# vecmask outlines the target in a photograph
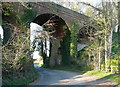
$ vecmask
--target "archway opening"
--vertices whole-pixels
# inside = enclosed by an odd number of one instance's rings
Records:
[[[49,66],[47,65],[54,66],[56,64],[61,64],[62,58],[60,53],[59,53],[61,48],[60,43],[61,42],[63,37],[65,36],[67,31],[68,31],[68,27],[64,20],[60,17],[54,14],[53,14],[45,13],[47,14],[42,14],[38,16],[32,21],[31,26],[31,35],[32,39],[33,39],[31,43],[34,44],[36,44],[38,41],[40,44],[40,46],[37,46],[40,48],[39,51],[42,51],[41,54],[43,58],[43,63],[45,64],[46,62],[47,66]],[[33,23],[37,25],[38,27],[35,28],[37,29],[32,29]],[[44,33],[39,33],[42,31],[44,32],[44,31],[47,32],[48,36],[46,39],[46,35],[43,35],[46,33],[42,34]],[[41,31],[37,33],[39,34],[36,34],[32,36],[32,35],[35,30],[37,31]],[[41,39],[42,36],[44,36],[44,39]]]
[[[79,30],[77,35],[78,41],[78,51],[82,50],[82,49],[90,44],[94,41],[96,36],[95,35],[97,30],[92,26],[84,26],[80,29]]]

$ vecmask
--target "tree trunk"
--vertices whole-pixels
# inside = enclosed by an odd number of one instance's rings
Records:
[[[99,46],[98,51],[98,53],[99,65],[98,64],[99,68],[99,72],[101,69],[101,50]]]
[[[105,71],[108,72],[108,59],[107,46],[107,40],[106,31],[105,29],[105,34],[104,38],[105,42],[104,46],[105,50],[105,57],[104,55],[105,61]]]
[[[120,1],[118,2],[118,30],[117,33],[118,33],[118,47],[120,51]],[[118,61],[119,63],[118,64],[119,64],[118,66],[119,66],[118,69],[120,74],[120,55],[119,56],[118,59],[119,61]],[[120,54],[120,53],[119,54]]]

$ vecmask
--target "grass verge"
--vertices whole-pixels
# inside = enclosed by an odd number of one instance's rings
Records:
[[[113,82],[120,83],[120,74],[119,73],[115,73],[107,72],[109,73],[104,72],[92,71],[87,71],[89,72],[85,72],[90,75],[95,75],[96,77],[103,78],[111,79]]]
[[[61,70],[74,72],[83,73],[87,72],[87,70],[82,70],[84,69],[81,70],[80,68],[71,66],[67,67],[69,66],[57,66],[53,67],[47,67],[51,69]]]
[[[34,73],[30,74],[32,73],[28,73],[27,76],[25,76],[21,74],[17,75],[19,74],[13,75],[8,75],[10,76],[6,75],[8,76],[4,76],[3,82],[3,86],[7,86],[5,87],[9,86],[7,87],[11,86],[9,87],[13,86],[11,87],[17,87],[21,85],[26,85],[31,82],[32,82],[37,79],[39,75],[38,71],[34,71]],[[18,78],[19,78],[19,79],[18,80]],[[16,79],[17,79],[17,80],[16,81]]]

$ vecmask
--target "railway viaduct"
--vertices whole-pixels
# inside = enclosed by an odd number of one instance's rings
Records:
[[[32,21],[32,22],[36,23],[44,28],[42,29],[50,33],[51,33],[52,38],[51,39],[52,46],[51,49],[50,63],[49,61],[50,66],[54,66],[57,62],[57,64],[61,64],[62,58],[62,57],[58,52],[61,45],[60,43],[62,39],[66,34],[66,33],[68,30],[70,31],[74,24],[75,23],[77,24],[77,28],[75,29],[79,32],[77,33],[78,39],[77,37],[78,43],[78,48],[82,49],[83,48],[82,45],[86,46],[90,44],[94,39],[94,33],[96,32],[97,28],[97,23],[89,17],[84,15],[84,14],[79,13],[70,9],[64,7],[55,3],[51,2],[29,2],[28,1],[27,6],[28,4],[34,8],[31,9],[37,12],[36,18]],[[26,8],[18,3],[13,3],[16,10],[18,10],[18,7],[21,6],[19,9],[19,15],[24,14],[24,9],[26,9]]]

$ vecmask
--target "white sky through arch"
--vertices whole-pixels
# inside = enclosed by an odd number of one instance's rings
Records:
[[[32,43],[35,39],[36,36],[37,38],[37,36],[42,34],[39,32],[38,33],[35,31],[42,31],[43,29],[44,28],[36,23],[32,22],[30,24],[30,39],[31,45]],[[50,51],[49,53],[50,47],[50,43],[49,39],[46,39],[46,46],[47,50],[46,53],[49,58],[49,55]],[[40,58],[39,51],[37,51],[34,49],[33,55],[33,59],[37,59]],[[45,48],[45,43],[43,43],[43,45]],[[35,46],[38,47],[38,45]],[[39,40],[39,42],[40,42],[40,41]],[[46,49],[44,49],[44,50],[45,50]]]
[[[0,33],[2,40],[3,38],[3,29],[1,25],[0,27]]]

